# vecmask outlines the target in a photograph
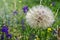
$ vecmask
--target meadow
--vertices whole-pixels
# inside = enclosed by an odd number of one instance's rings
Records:
[[[0,0],[0,40],[57,40],[58,39],[57,36],[58,36],[58,33],[57,32],[58,32],[58,29],[60,27],[60,0]],[[49,27],[45,29],[42,29],[42,28],[31,28],[30,25],[28,23],[26,23],[26,18],[25,18],[27,13],[25,13],[29,11],[30,8],[32,8],[33,6],[36,6],[36,5],[43,5],[49,7],[52,11],[53,12],[54,18],[55,20],[51,27]],[[8,36],[6,35],[7,32],[6,31],[4,31],[5,29],[3,30],[3,25],[7,26],[8,28],[6,28],[8,30],[8,33],[9,35]],[[27,7],[26,9],[24,9],[24,7]],[[27,10],[26,12],[25,10]],[[42,2],[40,3],[40,2]],[[3,30],[3,31],[2,31]],[[6,32],[6,33],[5,32]]]

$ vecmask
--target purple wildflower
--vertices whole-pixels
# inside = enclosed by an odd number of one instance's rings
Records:
[[[8,27],[5,25],[3,25],[2,28],[2,32],[8,33]]]
[[[52,2],[52,6],[55,6],[55,2]]]
[[[14,15],[18,13],[16,10],[14,11],[13,12]]]
[[[23,11],[25,14],[28,10],[28,6],[24,6],[23,9]]]
[[[6,34],[6,37],[9,39],[13,38],[12,37],[12,35],[10,34]]]

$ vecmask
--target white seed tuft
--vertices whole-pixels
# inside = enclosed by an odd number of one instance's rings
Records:
[[[39,29],[40,27],[45,28],[49,27],[53,24],[54,20],[54,16],[53,13],[48,7],[41,5],[37,6],[35,6],[30,9],[27,13],[26,17],[26,21],[31,27],[36,28],[38,27]]]

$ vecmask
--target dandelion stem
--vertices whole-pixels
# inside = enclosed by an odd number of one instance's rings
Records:
[[[56,18],[59,10],[58,8],[55,15],[55,19]]]
[[[16,0],[14,0],[14,8],[16,11]]]
[[[57,25],[57,31],[58,31],[58,25]],[[57,34],[57,38],[58,38],[58,34]],[[57,32],[58,33],[58,32]]]
[[[7,4],[6,0],[3,0],[4,4],[4,11],[5,19],[3,20],[8,20],[7,19],[6,15],[9,10],[8,6],[8,2]],[[3,22],[5,23],[7,21]]]
[[[40,0],[40,6],[42,4],[42,0]]]

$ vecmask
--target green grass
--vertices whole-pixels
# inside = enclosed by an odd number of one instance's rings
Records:
[[[1,27],[4,22],[7,26],[8,25],[9,28],[10,29],[9,32],[10,33],[12,34],[12,39],[8,39],[11,40],[16,40],[15,36],[20,40],[35,40],[33,39],[39,40],[57,40],[57,36],[53,35],[53,30],[55,29],[57,29],[57,25],[59,28],[60,24],[60,1],[58,0],[42,0],[41,4],[49,7],[50,9],[51,7],[51,9],[54,13],[55,18],[55,22],[52,26],[52,28],[51,26],[52,32],[51,30],[49,33],[47,29],[49,28],[46,29],[39,28],[35,29],[31,28],[30,27],[26,22],[26,20],[24,25],[25,27],[24,31],[23,29],[22,31],[22,27],[21,20],[24,19],[25,21],[25,15],[26,17],[25,13],[24,13],[22,8],[27,5],[29,8],[34,7],[32,6],[40,5],[40,0],[7,0],[3,1],[5,0],[0,0],[0,29],[3,28]],[[13,15],[13,11],[16,10],[18,11],[18,14],[17,15]],[[55,2],[55,6],[51,6],[52,1],[53,2]],[[8,24],[8,21],[9,20],[10,20],[10,24]],[[0,30],[0,34],[2,34],[1,31],[2,30]],[[16,20],[18,21],[16,24]],[[10,17],[5,16],[7,15]],[[14,21],[15,18],[17,19],[15,20]],[[57,11],[58,8],[58,13]],[[37,34],[37,38],[36,36]],[[16,3],[16,4],[15,5],[15,3]],[[57,13],[56,14],[56,12],[57,12]],[[34,36],[33,37],[33,35],[34,35]],[[19,39],[19,37],[20,37],[20,38]],[[38,38],[39,38],[40,39],[38,39]],[[5,38],[5,40],[6,40],[6,39]]]

